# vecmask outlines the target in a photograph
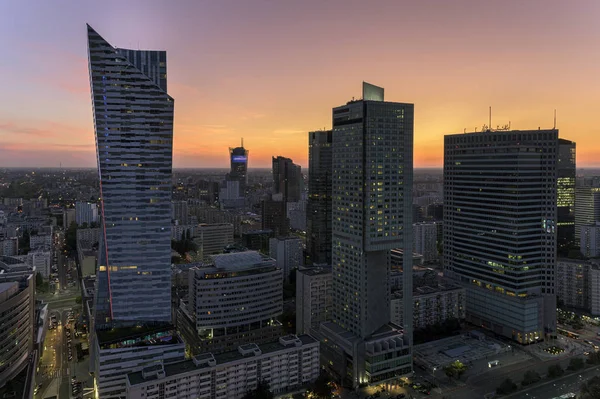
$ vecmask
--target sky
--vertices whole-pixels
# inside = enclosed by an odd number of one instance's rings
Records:
[[[115,47],[167,50],[168,93],[175,99],[174,167],[228,167],[228,147],[237,146],[243,136],[245,147],[250,150],[249,167],[270,167],[271,156],[283,155],[307,167],[308,132],[331,127],[331,109],[361,95],[362,80],[384,87],[387,101],[415,103],[415,167],[442,167],[444,134],[472,131],[488,123],[488,108],[492,105],[492,126],[511,124],[512,129],[552,128],[555,108],[560,136],[577,142],[577,167],[600,167],[600,125],[595,120],[600,102],[600,0],[525,0],[424,0],[420,1],[290,0],[126,0],[81,1],[53,0],[0,0],[0,167],[96,167],[94,135],[87,61],[86,22]]]

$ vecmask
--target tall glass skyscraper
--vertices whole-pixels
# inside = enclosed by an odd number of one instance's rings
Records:
[[[465,285],[467,296],[467,319],[475,325],[482,326],[522,344],[529,344],[553,335],[556,330],[556,296],[554,288],[556,251],[558,129],[525,131],[489,131],[445,136],[444,179],[444,274]]]
[[[568,254],[568,250],[578,245],[575,240],[575,199],[576,177],[576,143],[565,139],[559,139],[559,146],[557,164],[557,250],[564,255]]]
[[[170,304],[171,292],[170,278],[171,250],[170,244],[173,123],[174,102],[167,92],[166,52],[118,49],[113,47],[88,25],[88,55],[101,199],[101,236],[98,262],[95,313],[96,328],[116,322],[169,322],[171,318]]]
[[[344,384],[355,387],[364,383],[373,384],[398,377],[411,372],[412,299],[412,216],[413,130],[414,104],[384,101],[384,89],[363,82],[363,99],[333,108],[332,159],[332,217],[333,323],[322,323],[320,331],[323,335],[323,351],[328,359],[327,366],[332,374],[338,375]],[[404,248],[404,326],[396,326],[390,323],[390,293],[389,278],[391,249]]]

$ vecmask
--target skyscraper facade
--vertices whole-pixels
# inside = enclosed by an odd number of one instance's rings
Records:
[[[173,123],[174,102],[167,92],[166,51],[129,50],[114,48],[88,25],[88,55],[101,199],[101,233],[97,275],[96,318],[96,327],[112,322],[146,322],[171,320],[170,301],[171,294],[170,279],[171,249],[170,244]]]
[[[329,342],[335,342],[338,348],[343,348],[344,353],[336,357],[342,361],[332,360],[333,370],[345,384],[353,386],[364,383],[374,383],[393,378],[411,371],[410,345],[412,330],[412,230],[413,124],[414,104],[384,102],[384,89],[363,82],[363,98],[333,109],[332,170],[332,234],[333,296],[332,323],[323,323],[320,330]],[[390,251],[396,248],[405,248],[405,276],[404,281],[406,323],[402,328],[390,324]],[[334,346],[324,351],[335,351]]]
[[[240,182],[240,195],[243,196],[248,183],[248,176],[247,172],[248,168],[248,159],[249,151],[243,147],[243,139],[240,147],[233,148],[229,147],[230,161],[230,172],[227,177],[227,180],[235,180]]]
[[[272,158],[272,168],[274,187],[274,194],[283,194],[283,202],[296,202],[300,201],[302,192],[303,182],[301,170],[301,166],[293,163],[293,160],[280,156]]]
[[[578,243],[580,239],[582,227],[586,225],[593,224],[600,221],[600,186],[594,180],[582,182],[575,190],[575,238]]]
[[[324,264],[331,265],[332,204],[332,130],[309,132],[309,170],[307,216],[307,245],[308,259],[311,264]]]
[[[467,287],[467,320],[523,344],[535,342],[554,332],[556,327],[556,298],[554,284],[554,268],[556,257],[557,192],[556,188],[558,141],[558,130],[537,130],[533,131],[489,131],[445,136],[444,181],[444,273]]]
[[[577,245],[575,238],[575,197],[576,175],[576,146],[575,142],[559,139],[557,171],[557,250],[568,253],[568,249]]]

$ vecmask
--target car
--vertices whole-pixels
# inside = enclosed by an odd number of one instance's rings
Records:
[[[38,384],[34,389],[34,395],[38,393],[42,386],[42,384]]]

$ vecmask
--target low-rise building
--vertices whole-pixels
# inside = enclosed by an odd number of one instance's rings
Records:
[[[561,258],[557,260],[555,286],[558,304],[562,306],[588,311],[593,315],[600,315],[600,273],[600,259],[571,259]],[[580,232],[584,235],[584,228]]]
[[[52,254],[51,251],[39,250],[35,250],[28,253],[26,261],[28,265],[29,265],[46,280],[50,277],[51,271]]]
[[[319,342],[307,335],[297,336],[292,335],[279,338],[277,341],[261,344],[248,344],[240,346],[236,350],[219,354],[205,353],[183,362],[171,363],[159,363],[127,375],[127,399],[160,399],[164,398],[181,399],[239,399],[258,386],[261,381],[266,381],[274,394],[281,394],[294,391],[306,386],[317,379],[319,372]]]
[[[587,257],[600,257],[600,222],[595,222],[597,223],[583,225],[581,226],[580,237],[580,250],[582,254]]]
[[[51,248],[52,246],[52,235],[50,234],[45,234],[41,235],[31,235],[30,238],[30,248],[32,249],[45,248]]]
[[[312,267],[298,270],[296,274],[296,334],[315,334],[310,331],[318,331],[321,322],[331,321],[332,295],[332,271],[331,267]]]
[[[86,229],[77,229],[76,235],[76,239],[78,242],[81,241],[86,241],[92,244],[98,243],[99,241],[100,233],[100,229],[98,228],[88,228]]]
[[[10,256],[14,256],[18,255],[18,238],[16,237],[10,237],[12,238],[7,238],[0,240],[0,255]]]
[[[210,255],[222,253],[224,248],[229,245],[233,244],[233,225],[229,223],[221,223],[217,224],[202,224],[198,225],[194,239],[194,242],[197,244],[199,253],[202,259],[207,259]]]
[[[464,288],[450,282],[445,281],[439,283],[436,287],[428,286],[416,287],[413,291],[413,327],[415,331],[451,319],[455,319],[464,320],[466,316],[466,296]],[[392,292],[392,296],[390,309],[392,322],[399,325],[403,325],[403,299],[402,290],[397,290]]]

